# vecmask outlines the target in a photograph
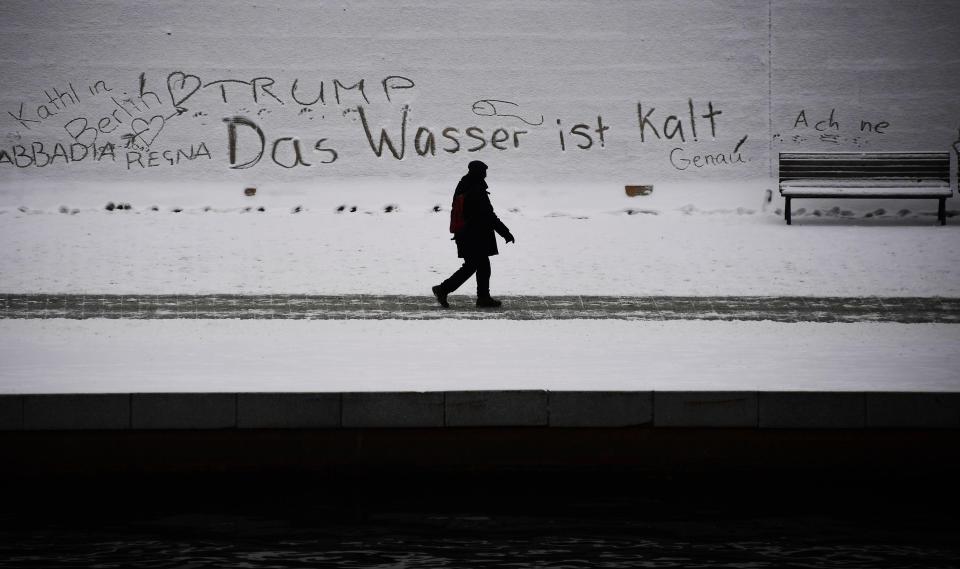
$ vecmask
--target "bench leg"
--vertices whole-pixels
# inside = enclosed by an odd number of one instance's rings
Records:
[[[786,196],[785,201],[785,208],[784,212],[786,224],[791,226],[791,198]]]
[[[945,225],[946,216],[945,209],[945,198],[940,198],[938,206],[938,219],[941,226]]]

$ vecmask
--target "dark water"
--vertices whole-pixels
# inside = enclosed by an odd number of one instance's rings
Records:
[[[955,493],[948,481],[935,488],[829,487],[819,482],[803,488],[724,483],[639,481],[565,477],[542,484],[530,479],[498,479],[496,484],[473,480],[402,481],[350,480],[286,483],[282,480],[186,483],[162,487],[153,482],[131,485],[94,484],[55,490],[44,484],[27,487],[0,516],[0,567],[297,568],[324,567],[405,568],[510,567],[591,568],[595,567],[868,568],[887,567],[910,568],[960,567],[960,526]]]
[[[297,567],[374,567],[378,568],[463,567],[543,567],[566,568],[611,567],[727,567],[750,568],[770,567],[843,568],[898,567],[908,568],[957,567],[957,546],[864,542],[863,538],[794,538],[776,535],[760,539],[745,535],[738,539],[683,539],[610,528],[606,532],[586,527],[574,532],[556,532],[547,527],[539,531],[510,531],[510,520],[491,521],[503,532],[497,536],[478,530],[476,535],[445,535],[441,533],[412,533],[402,525],[375,525],[336,532],[327,527],[285,535],[273,524],[255,520],[207,520],[197,517],[177,522],[252,527],[260,526],[260,530],[251,534],[176,536],[160,536],[128,530],[72,531],[65,529],[5,534],[0,555],[3,567],[140,567],[163,568],[238,567],[274,568]],[[477,516],[449,519],[460,526],[480,523]],[[756,522],[779,524],[779,519]],[[819,525],[819,520],[811,519],[807,522]]]

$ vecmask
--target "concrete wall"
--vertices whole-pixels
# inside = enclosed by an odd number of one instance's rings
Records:
[[[506,179],[523,181],[604,180],[626,183],[689,182],[767,178],[772,173],[771,152],[802,149],[939,150],[950,148],[960,122],[960,39],[960,4],[948,0],[928,2],[795,0],[592,2],[233,2],[47,2],[28,0],[0,4],[0,55],[4,80],[0,88],[0,185],[116,180],[131,181],[321,184],[323,180],[364,177],[451,178],[471,159],[485,159]],[[367,138],[364,120],[378,148],[382,128],[404,157],[397,160],[386,147],[379,158]],[[240,118],[232,163],[227,119]],[[707,155],[720,164],[695,167],[694,157]]]
[[[489,391],[483,392],[369,393],[164,393],[37,395],[1,395],[0,405],[0,478],[15,482],[43,477],[122,475],[125,481],[138,474],[259,473],[369,473],[480,472],[566,469],[614,473],[634,472],[674,477],[698,472],[715,474],[726,472],[761,476],[777,472],[804,477],[817,470],[834,482],[845,477],[861,483],[877,476],[909,475],[931,480],[953,475],[960,469],[960,393],[803,392],[589,392]]]
[[[773,2],[771,24],[773,96],[771,100],[774,149],[873,151],[921,150],[946,151],[957,139],[960,126],[960,102],[954,95],[960,82],[960,37],[956,31],[960,20],[960,4],[953,2],[928,2],[912,3],[887,0],[860,2],[836,2],[829,0],[806,0],[802,2],[784,0]]]
[[[778,392],[730,391],[722,392],[668,391],[651,392],[543,391],[463,391],[453,392],[257,393],[145,393],[0,395],[0,431],[73,430],[155,430],[401,428],[516,427],[584,427],[613,428],[639,426],[661,428],[838,429],[960,429],[960,393],[880,392]]]

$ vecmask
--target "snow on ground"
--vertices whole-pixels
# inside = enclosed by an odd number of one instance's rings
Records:
[[[458,268],[454,245],[447,234],[448,210],[453,179],[446,184],[422,185],[411,181],[353,184],[319,182],[316,189],[261,188],[257,196],[245,199],[240,189],[208,186],[173,190],[167,187],[0,188],[0,292],[91,293],[202,293],[429,294],[429,288]],[[515,245],[500,244],[501,255],[493,259],[493,294],[960,296],[960,221],[952,217],[945,228],[934,226],[935,201],[795,203],[804,209],[789,228],[776,211],[779,198],[764,207],[764,183],[692,188],[658,185],[651,197],[627,198],[621,185],[520,187],[491,182],[492,199],[499,215],[518,238]],[[105,211],[107,201],[133,204],[130,211]],[[459,291],[471,295],[472,281]]]
[[[960,326],[947,324],[856,324],[676,321],[658,322],[577,320],[573,321],[441,321],[111,320],[0,320],[0,393],[147,392],[420,391],[518,389],[580,390],[727,390],[960,391],[960,351]]]

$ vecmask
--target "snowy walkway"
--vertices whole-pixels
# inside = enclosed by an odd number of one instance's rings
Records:
[[[496,320],[425,319],[411,320],[165,319],[161,320],[105,319],[0,319],[0,394],[53,393],[240,392],[358,392],[490,390],[611,391],[960,391],[960,326],[952,324],[777,322],[762,321]]]
[[[313,320],[380,319],[422,320],[431,319],[495,319],[518,320],[583,319],[660,320],[733,320],[791,322],[859,322],[960,323],[960,298],[951,298],[725,297],[503,296],[504,307],[498,310],[477,310],[472,307],[473,296],[451,296],[451,310],[441,309],[432,297],[393,295],[74,295],[0,294],[0,317],[6,318],[133,319],[306,319]]]

